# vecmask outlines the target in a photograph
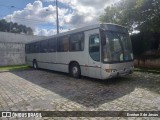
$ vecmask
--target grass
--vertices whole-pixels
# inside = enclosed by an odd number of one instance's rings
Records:
[[[25,70],[30,69],[30,67],[26,65],[16,65],[14,66],[0,66],[0,71],[8,71],[21,70]],[[151,73],[160,74],[160,68],[154,68],[140,67],[135,67],[134,71],[141,72],[146,72]]]
[[[20,70],[25,70],[31,68],[29,66],[25,65],[16,65],[14,66],[0,66],[0,71],[7,71]]]
[[[137,67],[133,70],[140,72],[146,72],[151,73],[160,74],[160,68],[153,68],[141,67]]]

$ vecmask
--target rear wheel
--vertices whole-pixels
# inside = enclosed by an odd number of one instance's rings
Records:
[[[38,65],[36,60],[34,60],[33,63],[33,67],[34,69],[38,69]]]
[[[78,63],[73,63],[72,65],[71,63],[70,72],[71,76],[75,78],[80,78],[81,74],[81,72],[80,67]]]

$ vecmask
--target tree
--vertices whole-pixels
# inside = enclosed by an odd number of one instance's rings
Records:
[[[159,27],[160,19],[160,1],[158,0],[137,0],[137,3],[135,7],[136,7],[137,15],[140,17],[133,20],[138,21],[140,22],[139,27],[138,27],[140,31],[147,31],[156,32],[160,32],[160,25]]]
[[[100,21],[103,22],[111,22],[117,24],[123,25],[128,27],[130,32],[131,33],[136,30],[138,30],[140,31],[139,35],[135,36],[132,37],[132,41],[133,45],[134,43],[136,44],[132,46],[134,47],[132,48],[136,51],[137,55],[138,56],[142,55],[149,47],[153,49],[153,47],[149,44],[153,44],[155,50],[156,48],[156,50],[160,49],[160,0],[121,0],[120,2],[111,6],[109,6],[105,9],[105,13],[104,14],[100,16]],[[153,35],[146,38],[146,37],[148,34]]]
[[[160,1],[158,0],[121,0],[120,2],[111,6],[109,6],[105,9],[105,13],[104,14],[100,16],[100,21],[103,22],[110,22],[126,26],[132,31],[133,31],[135,27],[137,30],[144,31],[160,32],[160,25],[159,27],[160,19]]]
[[[29,35],[33,35],[33,30],[29,27],[27,27],[23,25],[19,25],[16,23],[11,22],[7,22],[7,21],[3,19],[1,20],[0,21],[0,31],[5,32],[20,33],[26,34]]]
[[[135,0],[127,1],[129,0],[122,0],[121,2],[111,5],[113,6],[109,6],[105,9],[105,13],[104,14],[100,16],[100,21],[103,22],[112,23],[119,24],[125,26],[127,26],[131,32],[132,31],[133,31],[134,20],[133,19],[135,15],[135,11],[133,6],[135,6],[136,2],[135,4]]]

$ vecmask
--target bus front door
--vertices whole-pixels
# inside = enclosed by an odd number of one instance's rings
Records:
[[[100,41],[99,30],[97,29],[89,31],[88,30],[88,34],[87,34],[89,41],[89,46],[88,44],[89,50],[88,58],[89,72],[89,77],[91,77],[101,79],[101,70],[100,55]]]

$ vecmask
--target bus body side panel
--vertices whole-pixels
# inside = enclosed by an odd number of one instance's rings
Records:
[[[53,70],[57,70],[58,69],[57,64],[57,52],[51,52],[53,53],[48,53],[48,60],[49,62],[47,66],[47,69]]]
[[[89,46],[88,42],[89,40],[87,34],[86,36],[86,32],[84,32],[85,36],[84,41],[84,52],[83,57],[80,58],[84,60],[83,61],[81,64],[81,75],[86,76],[90,75],[89,74],[88,60],[88,53],[89,55],[88,50],[88,46]]]
[[[49,59],[49,53],[39,53],[39,59],[36,59],[38,64],[39,69],[40,68],[43,68],[48,69]]]
[[[56,52],[52,52],[54,53],[40,53],[40,56],[38,60],[37,59],[38,63],[38,67],[41,68],[52,70],[56,70],[57,69],[56,66]]]
[[[81,51],[77,52],[79,51],[75,52],[70,52],[69,55],[69,60],[70,62],[74,61],[78,62],[78,63],[80,66],[81,71],[81,75],[86,76],[88,75],[88,68],[84,66],[88,64],[87,54],[88,55],[86,50],[85,52],[86,49],[83,50],[85,51]]]
[[[110,73],[109,72],[105,72],[107,71],[105,70],[110,68],[110,65],[109,64],[105,64],[101,63],[101,79],[108,79],[110,77]]]
[[[26,64],[32,67],[33,66],[33,62],[31,58],[31,55],[26,53]]]
[[[56,67],[57,71],[67,72],[68,74],[68,70],[69,56],[69,52],[58,52],[57,55],[57,61],[56,65],[57,63]]]
[[[33,66],[33,61],[34,59],[38,60],[39,58],[39,53],[34,53],[30,54],[26,54],[26,58],[27,58],[26,62],[29,66]]]

